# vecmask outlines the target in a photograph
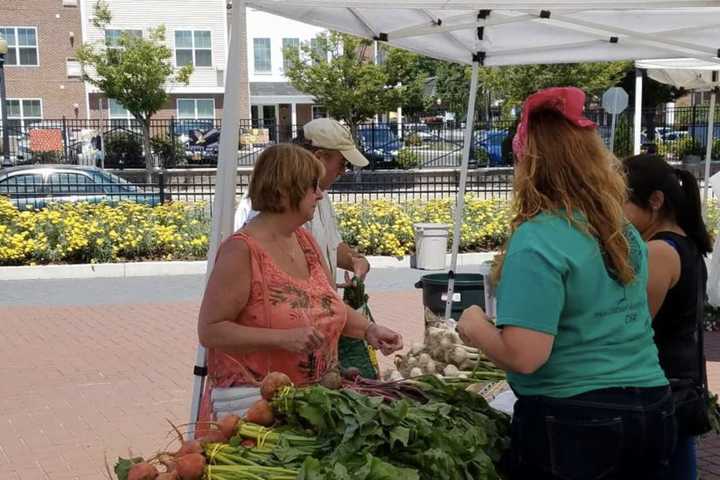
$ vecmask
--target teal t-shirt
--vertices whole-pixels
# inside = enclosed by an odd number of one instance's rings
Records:
[[[626,234],[631,246],[631,256],[637,276],[627,287],[613,279],[607,271],[597,240],[570,223],[565,216],[544,213],[520,225],[510,240],[497,293],[497,325],[502,326],[515,326],[550,334],[555,337],[551,354],[547,362],[533,374],[508,373],[508,381],[519,394],[563,398],[598,389],[613,387],[653,387],[669,384],[659,364],[657,349],[654,342],[646,291],[648,273],[646,248],[638,232],[632,227],[628,227]]]

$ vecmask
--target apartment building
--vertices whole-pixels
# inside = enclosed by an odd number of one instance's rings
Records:
[[[174,66],[193,65],[194,71],[188,85],[167,84],[170,99],[153,118],[198,120],[222,117],[225,74],[230,33],[231,2],[223,0],[105,0],[114,18],[102,31],[92,24],[96,0],[3,0],[0,4],[0,32],[10,44],[5,66],[10,124],[25,127],[39,120],[102,118],[118,123],[131,120],[130,114],[115,101],[104,97],[96,88],[82,82],[80,66],[75,57],[75,50],[84,42],[108,42],[111,46],[125,32],[134,35],[147,35],[149,29],[161,24],[165,25],[167,42],[173,53],[172,61]],[[294,133],[292,126],[301,125],[323,114],[310,97],[291,86],[284,74],[286,63],[283,52],[286,47],[297,47],[312,40],[323,29],[251,9],[236,12],[246,17],[240,24],[247,30],[240,32],[246,42],[242,57],[232,60],[241,62],[248,94],[236,106],[244,119],[252,118],[255,124],[274,125],[274,140],[287,141]]]
[[[79,0],[1,0],[0,5],[0,35],[8,41],[9,50],[5,60],[5,72],[9,127],[14,130],[26,129],[41,120],[86,118],[87,112],[85,89],[80,77],[80,68],[74,57],[74,52],[82,40],[82,8]]]
[[[246,13],[247,35],[247,64],[250,93],[251,117],[257,125],[277,125],[277,134],[278,138],[272,140],[287,141],[295,134],[295,128],[308,122],[317,116],[322,115],[322,109],[314,105],[312,97],[295,89],[289,82],[284,73],[287,64],[283,53],[286,48],[300,48],[301,44],[312,41],[324,29],[252,9],[248,8]]]
[[[102,30],[94,26],[92,20],[96,0],[80,0],[88,14],[84,17],[85,42],[107,42],[111,47],[124,32],[133,35],[147,35],[149,29],[162,24],[166,29],[166,41],[173,54],[172,61],[174,66],[192,65],[194,69],[188,85],[168,83],[169,100],[153,118],[160,119],[202,120],[222,117],[225,74],[229,37],[226,23],[227,11],[225,0],[110,0],[105,0],[112,14],[112,22]],[[89,117],[94,118],[109,118],[115,122],[132,119],[130,114],[115,101],[107,99],[93,87],[88,86]]]

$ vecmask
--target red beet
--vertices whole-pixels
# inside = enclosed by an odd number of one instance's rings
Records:
[[[191,440],[187,441],[184,441],[181,446],[176,455],[181,456],[191,453],[202,453],[203,449],[201,443],[197,440]]]
[[[144,462],[133,464],[128,473],[128,480],[154,480],[158,477],[159,473],[157,469],[154,466]]]
[[[271,426],[274,422],[274,416],[272,408],[268,401],[262,398],[252,405],[248,410],[245,416],[245,420],[249,422],[264,426]]]
[[[228,440],[235,435],[240,417],[236,415],[227,415],[217,422],[218,428],[223,434]]]
[[[225,443],[228,441],[228,437],[220,430],[210,430],[208,433],[199,439],[199,442],[203,445],[210,443]]]
[[[191,453],[178,458],[177,461],[177,470],[176,468],[177,475],[180,480],[201,480],[203,476],[206,462],[204,455],[197,453]]]
[[[292,382],[286,374],[279,372],[270,372],[263,380],[261,386],[261,394],[263,398],[270,402],[281,389],[287,386],[292,386]]]

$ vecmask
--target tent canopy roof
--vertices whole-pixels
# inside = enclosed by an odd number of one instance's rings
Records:
[[[682,58],[678,59],[667,59],[647,60],[637,61],[635,65],[639,68],[646,69],[649,77],[659,82],[679,88],[698,90],[709,90],[720,85],[719,80],[720,64],[691,58]]]
[[[435,58],[467,64],[472,63],[474,53],[479,52],[484,65],[507,65],[688,57],[719,63],[720,35],[720,1],[666,0],[631,1],[615,0],[581,1],[564,0],[543,2],[537,0],[485,2],[458,0],[248,0],[247,6],[322,27],[371,39],[379,39],[393,45]]]

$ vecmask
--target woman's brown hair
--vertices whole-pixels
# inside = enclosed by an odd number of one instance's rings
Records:
[[[527,148],[516,164],[511,232],[515,231],[521,224],[544,212],[559,212],[565,215],[570,222],[597,239],[608,269],[612,276],[624,285],[634,280],[635,273],[630,257],[630,248],[625,232],[627,225],[623,210],[627,190],[621,163],[605,146],[595,129],[577,127],[566,120],[561,113],[551,109],[542,109],[532,113],[529,120]],[[495,265],[494,277],[497,282],[500,278],[503,258],[502,253]],[[576,213],[583,214],[585,221],[579,221],[576,217]],[[503,254],[507,245],[502,250]]]
[[[325,171],[323,164],[309,151],[297,145],[285,144],[279,144],[268,147],[260,154],[253,170],[248,193],[253,209],[261,212],[266,211],[276,213],[284,213],[282,198],[287,198],[289,204],[292,209],[297,209],[308,190],[316,188]]]

